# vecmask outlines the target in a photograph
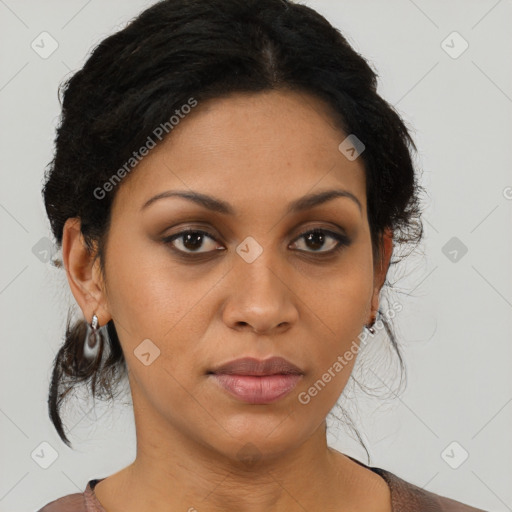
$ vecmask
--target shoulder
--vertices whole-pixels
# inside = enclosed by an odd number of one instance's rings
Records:
[[[411,512],[415,511],[422,512],[487,512],[482,509],[476,508],[450,498],[433,493],[404,480],[391,472],[378,468],[373,468],[377,472],[386,480],[390,488],[393,506],[393,512]]]
[[[83,493],[75,493],[62,497],[50,502],[36,512],[88,512],[87,509],[85,498]]]
[[[96,484],[104,478],[94,479],[89,481],[84,492],[71,494],[64,496],[48,503],[36,512],[105,512],[103,508],[96,498],[93,491]]]
[[[351,460],[381,476],[389,486],[390,490],[393,512],[489,512],[482,509],[476,508],[450,498],[433,493],[411,483],[403,479],[391,472],[378,467],[369,466],[351,456],[348,456]]]

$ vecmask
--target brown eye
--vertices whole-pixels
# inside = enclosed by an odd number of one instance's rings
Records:
[[[163,241],[164,243],[169,244],[175,249],[181,252],[191,254],[193,253],[202,254],[218,249],[218,245],[212,235],[202,230],[185,230],[167,237]],[[199,250],[205,246],[206,244],[207,250]]]
[[[294,241],[294,245],[297,246],[297,241],[303,241],[307,249],[303,249],[299,248],[300,251],[312,253],[330,253],[339,250],[343,247],[349,245],[350,241],[345,235],[322,229],[314,229],[303,233]]]

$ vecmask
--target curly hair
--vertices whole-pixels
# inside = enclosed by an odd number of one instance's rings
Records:
[[[83,67],[62,84],[59,90],[62,112],[55,140],[55,155],[46,170],[43,194],[45,207],[57,245],[61,247],[64,224],[68,218],[79,217],[86,247],[99,259],[101,271],[105,270],[104,250],[116,186],[99,201],[94,191],[110,179],[115,171],[141,146],[155,127],[165,123],[191,96],[200,103],[239,92],[254,93],[278,89],[307,93],[325,102],[336,125],[346,134],[355,134],[367,147],[361,155],[366,174],[367,213],[374,256],[378,258],[382,248],[381,237],[386,229],[392,230],[395,247],[419,243],[423,233],[419,202],[420,187],[411,152],[416,149],[411,135],[396,110],[377,93],[377,76],[366,60],[353,49],[342,34],[314,9],[288,0],[162,0],[145,10],[124,28],[103,40],[94,48]],[[68,316],[64,343],[55,357],[48,399],[49,415],[61,439],[70,447],[59,412],[65,397],[79,384],[90,383],[93,396],[112,395],[112,390],[126,372],[126,364],[113,320],[107,324],[107,356],[91,366],[84,364],[82,349],[87,323],[82,319],[73,324]],[[386,331],[404,369],[399,347],[390,322],[383,318]]]

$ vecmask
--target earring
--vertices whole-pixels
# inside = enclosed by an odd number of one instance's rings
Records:
[[[368,325],[365,326],[368,331],[373,335],[376,333],[374,326],[376,322],[377,317],[379,313],[377,310],[375,317],[373,317],[372,321],[369,327]]]
[[[92,360],[96,359],[100,350],[100,345],[102,341],[101,335],[99,334],[98,321],[97,315],[93,313],[91,324],[87,324],[87,330],[85,339],[83,352],[86,359]]]

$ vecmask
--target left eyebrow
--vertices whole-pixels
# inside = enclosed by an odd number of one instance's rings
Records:
[[[169,190],[156,195],[145,202],[141,209],[142,210],[146,208],[151,204],[160,199],[172,197],[180,197],[194,202],[210,210],[227,215],[234,215],[235,211],[229,203],[202,193],[189,191],[173,191]],[[362,207],[361,203],[357,197],[349,191],[341,189],[333,189],[307,195],[291,202],[286,211],[287,214],[296,213],[313,208],[336,198],[347,198],[351,200],[358,206],[360,213],[362,213]]]
[[[307,195],[292,202],[289,204],[286,214],[295,213],[309,209],[339,197],[348,198],[357,204],[357,205],[362,215],[362,207],[361,203],[357,197],[349,191],[342,189],[333,189]]]

